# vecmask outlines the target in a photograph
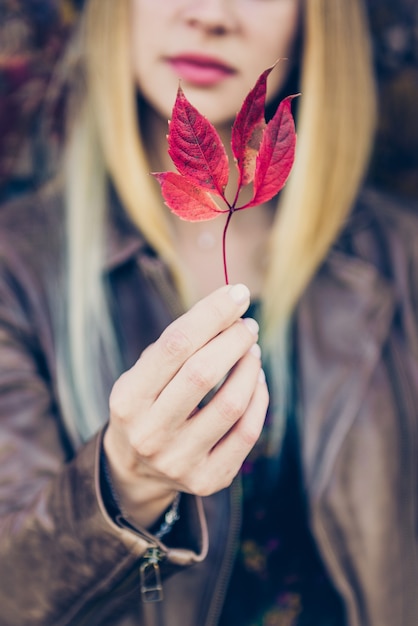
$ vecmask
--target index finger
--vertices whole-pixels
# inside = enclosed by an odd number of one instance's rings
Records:
[[[146,349],[138,360],[133,369],[141,368],[143,372],[138,381],[138,393],[143,397],[157,397],[162,390],[175,375],[189,357],[242,316],[249,306],[250,298],[249,288],[242,284],[223,286],[198,302],[188,311],[176,320],[165,329],[157,341]]]

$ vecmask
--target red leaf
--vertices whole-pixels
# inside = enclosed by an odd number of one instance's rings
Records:
[[[189,221],[201,221],[210,220],[226,212],[221,210],[208,193],[191,181],[188,180],[183,176],[174,172],[152,173],[159,182],[161,186],[161,191],[166,204],[170,209],[174,213],[180,218]]]
[[[240,185],[245,185],[249,183],[253,180],[255,170],[256,158],[260,145],[263,132],[266,126],[264,115],[266,94],[266,86],[267,78],[274,66],[272,66],[263,72],[259,77],[255,85],[246,97],[240,110],[237,115],[232,128],[231,147],[238,166],[240,177]]]
[[[194,184],[209,190],[222,198],[229,176],[229,166],[227,154],[218,133],[211,123],[194,107],[190,104],[180,86],[179,87],[169,128],[168,142],[169,146],[169,154],[179,172],[188,178]]]
[[[295,127],[291,109],[291,100],[297,96],[293,95],[282,100],[274,116],[267,125],[264,132],[256,162],[254,181],[254,192],[252,200],[242,208],[248,208],[258,205],[271,199],[282,189],[290,173],[294,159],[296,140]]]

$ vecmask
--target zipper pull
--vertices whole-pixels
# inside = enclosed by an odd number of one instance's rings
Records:
[[[142,598],[145,603],[161,602],[163,598],[163,591],[161,579],[159,563],[161,559],[161,555],[158,546],[151,546],[146,552],[142,563],[140,567],[140,589]]]

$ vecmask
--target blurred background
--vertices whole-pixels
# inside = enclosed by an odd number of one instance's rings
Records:
[[[59,150],[62,104],[58,101],[49,109],[45,95],[50,87],[51,74],[77,19],[82,0],[0,0],[0,201],[31,189],[38,184],[45,172],[45,152],[41,137],[45,137],[45,118],[47,123],[48,148],[50,155]],[[374,57],[378,77],[380,108],[378,135],[369,175],[370,181],[385,190],[418,200],[418,0],[366,0],[373,34]]]

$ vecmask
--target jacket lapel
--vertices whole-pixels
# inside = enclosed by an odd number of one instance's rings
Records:
[[[374,266],[356,257],[334,250],[302,299],[297,312],[298,338],[298,373],[300,384],[300,406],[303,466],[308,489],[316,497],[321,493],[331,477],[336,457],[346,435],[357,415],[371,376],[379,358],[392,321],[394,309],[394,295],[390,285]]]

